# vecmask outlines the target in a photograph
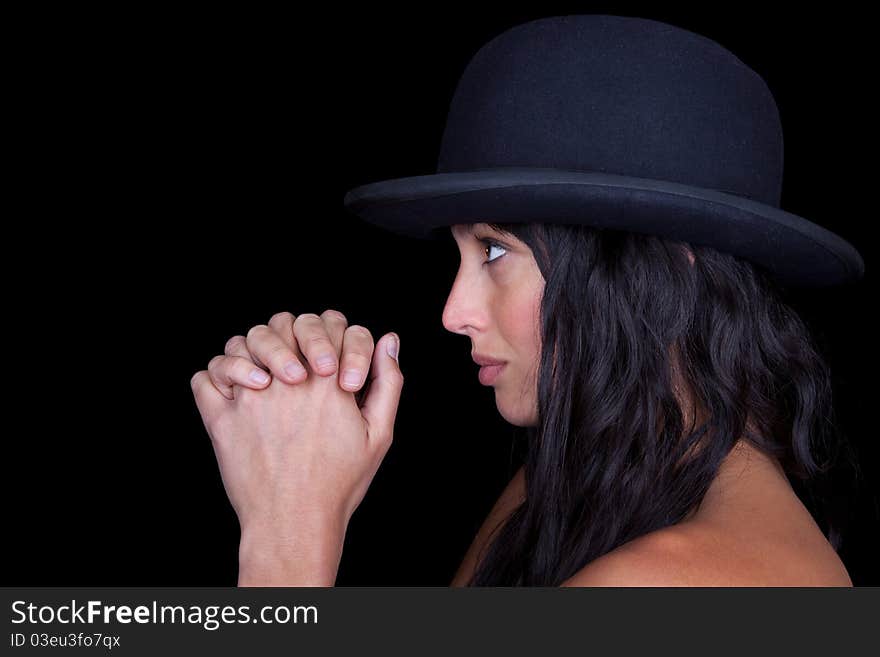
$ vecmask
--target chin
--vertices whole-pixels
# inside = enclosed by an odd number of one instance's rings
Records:
[[[537,426],[537,416],[535,412],[529,413],[520,408],[514,409],[507,409],[504,404],[498,402],[497,407],[499,412],[505,421],[512,425],[519,427],[532,427]]]

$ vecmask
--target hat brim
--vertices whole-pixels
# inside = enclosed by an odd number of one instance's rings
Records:
[[[788,286],[828,286],[856,280],[864,275],[864,262],[857,250],[847,241],[819,225],[781,209],[737,195],[672,182],[602,173],[526,168],[503,168],[487,170],[434,174],[387,180],[360,186],[347,192],[343,205],[362,219],[394,233],[421,239],[436,239],[442,230],[454,224],[489,222],[588,224],[597,227],[645,233],[716,248],[763,266],[777,281]]]

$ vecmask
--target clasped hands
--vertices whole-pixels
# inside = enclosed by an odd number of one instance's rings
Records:
[[[195,401],[213,445],[225,489],[241,526],[239,585],[308,585],[329,586],[334,583],[348,521],[364,496],[393,439],[394,422],[404,380],[397,360],[398,336],[386,333],[375,346],[371,333],[361,325],[349,326],[344,314],[329,309],[320,316],[309,313],[296,316],[286,312],[274,315],[267,325],[254,326],[246,335],[229,339],[223,353],[210,360],[207,370],[198,371],[190,380]],[[345,377],[350,370],[357,373],[352,383]]]

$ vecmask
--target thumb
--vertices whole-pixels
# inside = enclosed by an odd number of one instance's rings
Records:
[[[202,370],[197,372],[191,379],[190,383],[197,407],[209,436],[213,439],[209,427],[213,423],[213,419],[226,407],[228,400],[217,389],[213,384],[210,378],[208,371]]]
[[[403,383],[403,378],[397,358],[400,342],[396,334],[388,333],[377,344],[371,365],[370,376],[370,385],[361,410],[363,416],[367,423],[369,441],[392,441],[393,429]]]

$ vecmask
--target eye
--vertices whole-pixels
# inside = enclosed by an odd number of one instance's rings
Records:
[[[494,241],[490,239],[479,239],[478,241],[485,246],[490,255],[493,248],[506,252],[506,248]],[[491,258],[487,253],[487,261],[484,262],[484,264],[491,264],[503,256],[503,254],[495,258]]]

